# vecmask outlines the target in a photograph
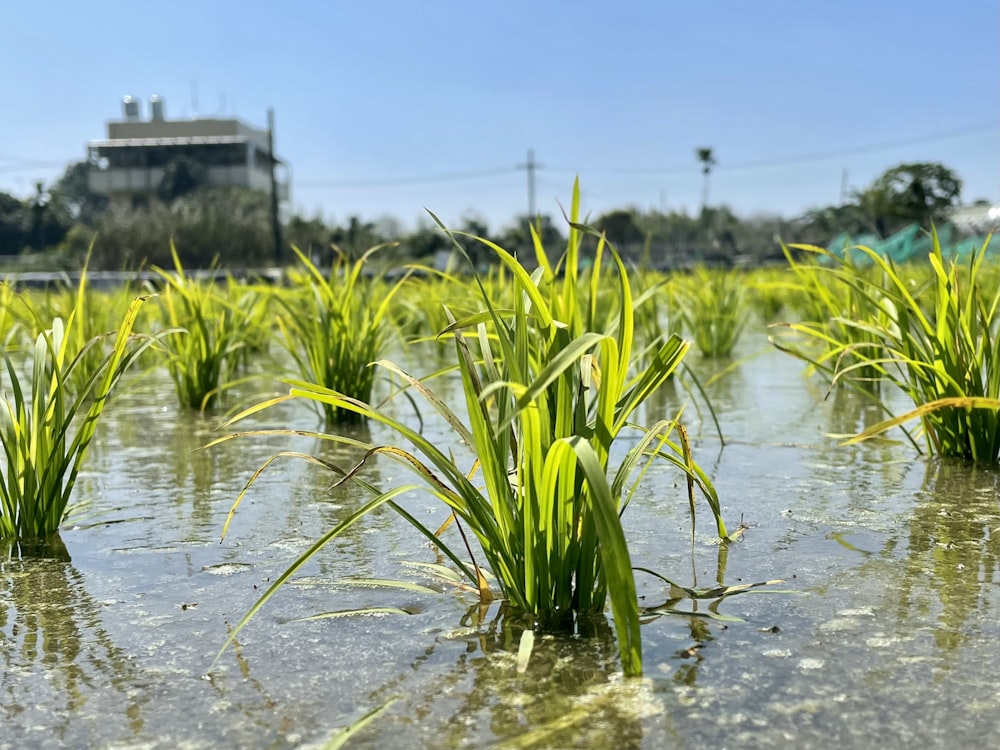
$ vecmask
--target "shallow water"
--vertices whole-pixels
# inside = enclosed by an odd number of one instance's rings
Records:
[[[693,556],[689,547],[687,501],[675,475],[660,467],[649,474],[625,515],[635,563],[702,587],[783,578],[787,583],[726,599],[717,612],[740,621],[673,615],[651,619],[643,629],[645,678],[623,683],[609,629],[594,638],[538,638],[526,674],[515,671],[518,633],[498,622],[492,609],[478,628],[466,616],[475,601],[408,564],[435,561],[433,552],[390,512],[375,514],[316,557],[253,621],[216,663],[212,662],[230,631],[274,577],[360,500],[355,491],[329,489],[332,478],[302,460],[275,462],[244,501],[223,544],[218,538],[231,504],[254,468],[277,449],[315,452],[348,465],[353,457],[305,437],[249,440],[191,453],[213,437],[216,420],[177,411],[167,378],[148,374],[115,401],[101,428],[75,496],[88,501],[60,535],[65,547],[0,563],[0,747],[174,748],[319,747],[336,729],[393,700],[386,712],[353,739],[349,747],[897,748],[992,744],[1000,729],[997,572],[1000,561],[998,471],[921,458],[907,444],[874,444],[843,448],[826,434],[851,432],[873,417],[850,393],[830,396],[804,378],[800,364],[750,337],[737,355],[751,358],[710,387],[727,442],[722,447],[705,412],[687,408],[698,459],[716,482],[730,527],[749,525],[743,541],[725,548],[711,545],[707,511],[701,514]],[[259,419],[253,426],[316,428],[317,419],[304,408],[287,406]],[[296,621],[311,614],[363,607],[400,607],[413,614]],[[348,585],[345,578],[401,578],[441,589],[432,593]],[[646,416],[669,415],[687,398],[682,389],[666,390]],[[429,526],[445,515],[427,499],[416,495],[405,504]],[[669,594],[655,578],[638,578],[644,605],[662,604]],[[390,486],[400,470],[377,464],[369,478]],[[691,366],[703,375],[722,365],[691,358]],[[377,443],[391,438],[372,425],[369,437]]]

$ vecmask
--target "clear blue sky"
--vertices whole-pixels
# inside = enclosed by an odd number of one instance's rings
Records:
[[[268,107],[275,108],[277,152],[291,163],[293,208],[341,221],[353,213],[372,220],[389,214],[411,227],[428,207],[453,224],[466,214],[480,215],[495,229],[527,210],[526,172],[515,167],[536,150],[538,210],[555,213],[579,173],[587,212],[594,214],[622,205],[697,210],[702,183],[694,148],[711,146],[719,162],[711,181],[711,203],[726,203],[743,215],[768,212],[790,215],[838,201],[845,169],[850,188],[863,187],[885,169],[903,161],[939,161],[956,170],[965,183],[963,199],[1000,199],[1000,4],[993,0],[870,0],[562,1],[394,0],[144,2],[5,2],[0,31],[0,189],[27,196],[35,179],[54,180],[66,161],[84,158],[86,141],[104,137],[104,121],[120,117],[122,95],[164,97],[168,117],[231,113],[263,128]]]

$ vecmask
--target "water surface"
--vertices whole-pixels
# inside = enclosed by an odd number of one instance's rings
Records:
[[[255,619],[216,663],[212,663],[231,629],[276,575],[362,499],[354,489],[330,489],[333,479],[305,461],[282,460],[264,474],[241,507],[224,542],[219,539],[229,508],[255,467],[277,450],[314,451],[348,466],[356,457],[307,438],[252,439],[192,453],[214,436],[218,420],[178,410],[167,378],[159,373],[145,375],[111,405],[76,491],[86,502],[45,558],[12,555],[0,565],[0,747],[239,748],[319,747],[336,729],[393,700],[387,711],[352,741],[351,747],[893,748],[992,744],[1000,731],[997,570],[1000,558],[997,470],[922,458],[906,443],[841,447],[827,435],[851,432],[876,418],[860,400],[807,381],[799,364],[750,336],[736,355],[752,357],[710,387],[727,441],[722,446],[704,410],[687,409],[698,459],[717,483],[729,525],[749,525],[742,543],[713,546],[707,511],[701,514],[692,555],[684,487],[664,466],[650,472],[625,516],[635,563],[700,587],[783,578],[782,592],[732,596],[716,609],[730,621],[674,615],[651,619],[643,628],[645,678],[622,681],[610,625],[594,623],[595,638],[539,638],[525,675],[514,669],[519,633],[490,610],[477,622],[475,600],[410,564],[435,561],[434,552],[390,511],[373,515],[316,557]],[[306,408],[287,406],[260,418],[253,426],[317,428],[317,418]],[[350,585],[350,578],[401,578],[437,589],[429,593]],[[365,607],[399,607],[410,614],[298,620],[314,614]],[[408,509],[430,525],[444,521],[444,511],[419,494],[405,499]],[[670,414],[689,397],[678,387],[657,396],[646,417]],[[638,578],[645,605],[661,604],[670,595],[661,581]],[[376,463],[367,478],[386,487],[405,478],[398,467]],[[453,439],[430,419],[425,426],[440,444]],[[704,374],[726,365],[693,359],[690,364]],[[373,425],[363,437],[379,442],[393,438]]]

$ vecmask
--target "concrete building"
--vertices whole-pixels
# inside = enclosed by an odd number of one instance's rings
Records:
[[[269,152],[267,131],[256,129],[235,118],[200,118],[181,120],[166,120],[164,101],[158,96],[150,97],[150,118],[142,120],[139,100],[129,96],[123,98],[123,119],[106,123],[107,139],[88,142],[89,186],[94,193],[108,196],[112,205],[124,207],[141,207],[158,200],[157,191],[167,166],[182,158],[196,163],[204,169],[205,184],[214,187],[239,186],[267,192],[271,189],[271,156]],[[278,174],[278,200],[286,201],[289,194],[286,164],[275,157],[275,166]]]

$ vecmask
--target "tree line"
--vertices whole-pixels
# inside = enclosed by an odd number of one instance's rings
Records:
[[[35,195],[23,199],[0,191],[0,256],[43,257],[48,266],[77,268],[93,241],[92,268],[131,269],[152,265],[169,266],[171,237],[185,266],[195,268],[215,264],[225,267],[267,266],[283,260],[275,257],[267,194],[239,188],[212,189],[203,185],[203,172],[196,164],[178,163],[168,170],[159,188],[157,200],[142,208],[110,207],[106,198],[89,191],[86,162],[72,163],[50,187],[38,182]],[[824,245],[841,232],[887,236],[914,222],[924,227],[946,222],[950,211],[960,203],[962,182],[954,171],[939,163],[906,163],[890,168],[867,187],[852,193],[843,204],[817,208],[795,218],[775,215],[739,216],[726,206],[707,203],[707,182],[713,160],[709,149],[700,155],[706,182],[701,210],[695,215],[625,207],[587,218],[589,224],[604,231],[629,260],[666,268],[701,263],[763,262],[781,256],[779,240]],[[352,215],[342,223],[330,223],[319,217],[290,216],[282,226],[285,250],[293,244],[322,260],[334,250],[355,258],[376,244],[393,243],[381,256],[389,262],[428,261],[452,244],[429,220],[406,232],[395,219],[368,220]],[[565,236],[562,216],[519,217],[507,226],[494,231],[479,217],[467,216],[453,229],[487,238],[512,251],[531,252],[530,224],[534,225],[545,243],[558,243]],[[488,263],[488,255],[479,243],[467,242],[466,246],[476,263]]]

